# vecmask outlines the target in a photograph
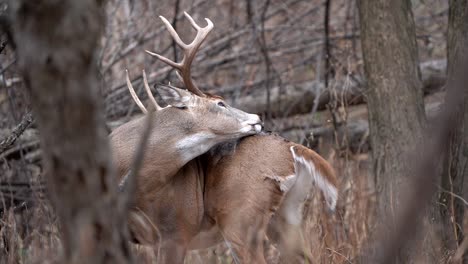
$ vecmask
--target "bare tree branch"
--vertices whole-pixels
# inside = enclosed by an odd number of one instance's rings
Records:
[[[6,151],[11,148],[11,147],[15,142],[21,135],[34,121],[33,117],[30,113],[26,113],[23,117],[20,123],[13,130],[11,134],[6,138],[0,141],[0,154],[4,153]]]

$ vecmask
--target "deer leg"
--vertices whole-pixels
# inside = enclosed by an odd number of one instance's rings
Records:
[[[128,218],[128,222],[130,231],[130,235],[132,242],[139,244],[148,245],[153,245],[158,244],[161,238],[161,235],[155,225],[150,222],[148,217],[141,211],[136,209],[130,211]]]
[[[254,238],[243,236],[239,237],[235,235],[227,233],[224,237],[225,237],[225,242],[232,252],[233,263],[243,264],[250,263],[257,263],[261,264],[266,263],[263,253],[263,241],[259,241],[259,238]],[[239,232],[246,232],[243,230]]]
[[[150,223],[147,217],[141,212],[132,211],[129,216],[129,223],[130,231],[133,242],[145,245],[150,245],[153,247],[154,253],[157,257],[157,263],[178,264],[178,263],[183,264],[185,256],[187,250],[186,243],[184,240],[184,236],[177,230],[168,234],[167,233],[163,235],[156,229],[156,225],[154,223]],[[163,239],[163,237],[172,238],[174,239]]]
[[[281,219],[276,214],[270,222],[267,233],[269,238],[276,246],[280,253],[280,263],[314,263],[309,250],[305,246],[303,242],[303,237],[301,233],[302,231],[300,226],[292,225]]]
[[[161,247],[154,250],[158,250],[158,252],[154,252],[157,254],[157,263],[160,264],[183,264],[187,249],[184,245],[184,244],[177,241],[168,240],[161,243]]]
[[[234,263],[240,263],[244,264],[251,263],[259,263],[261,264],[266,263],[263,252],[264,252],[264,240],[266,236],[265,229],[265,221],[261,221],[253,224],[251,219],[247,219],[239,222],[240,218],[230,218],[233,220],[218,224],[226,244],[232,250]]]

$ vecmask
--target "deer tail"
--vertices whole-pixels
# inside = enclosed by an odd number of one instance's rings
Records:
[[[333,169],[329,163],[314,151],[301,145],[294,145],[290,147],[293,159],[295,172],[295,180],[291,187],[288,190],[282,204],[281,209],[283,215],[289,224],[297,225],[301,223],[303,207],[310,193],[312,186],[316,185],[322,192],[329,209],[334,211],[337,202],[338,196],[337,180]]]

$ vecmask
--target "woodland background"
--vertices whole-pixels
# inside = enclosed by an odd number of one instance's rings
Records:
[[[457,61],[464,56],[462,49],[468,26],[467,1],[417,0],[409,1],[397,0],[383,13],[368,11],[379,5],[386,5],[384,0],[369,1],[317,0],[179,0],[171,1],[129,0],[85,1],[82,5],[97,2],[104,12],[89,10],[89,20],[104,27],[96,30],[99,45],[96,50],[97,64],[92,69],[98,72],[99,107],[105,112],[105,123],[108,131],[140,114],[125,85],[125,68],[129,73],[140,97],[144,99],[141,71],[145,68],[150,84],[176,82],[175,71],[143,52],[149,50],[177,60],[182,56],[157,16],[162,15],[169,19],[185,41],[192,39],[195,34],[183,16],[185,10],[202,26],[204,17],[210,18],[216,25],[193,63],[193,76],[203,91],[223,96],[232,106],[263,116],[266,129],[312,148],[333,164],[339,176],[340,196],[336,213],[330,214],[323,210],[319,195],[309,198],[313,201],[306,211],[302,235],[318,263],[377,263],[365,259],[374,238],[385,240],[381,248],[391,248],[392,236],[379,231],[379,224],[393,218],[385,214],[389,207],[398,209],[415,206],[405,233],[394,232],[399,249],[391,263],[438,263],[461,262],[468,243],[463,241],[468,223],[464,216],[468,191],[465,181],[467,174],[466,87],[459,88],[457,96],[466,101],[450,116],[451,126],[438,126],[438,118],[448,97],[447,74],[456,81]],[[44,148],[54,147],[41,142],[36,123],[60,121],[50,112],[36,117],[31,105],[47,96],[69,96],[51,88],[37,91],[28,87],[47,82],[33,78],[38,72],[22,75],[26,61],[34,62],[28,67],[40,69],[40,62],[30,60],[17,61],[25,46],[10,39],[29,39],[17,37],[33,27],[21,7],[18,15],[12,15],[19,6],[40,10],[40,15],[29,18],[47,31],[49,19],[59,13],[38,7],[51,1],[42,0],[34,4],[0,0],[2,30],[0,52],[0,263],[45,263],[58,261],[62,249],[56,210],[49,201],[58,198],[47,193],[43,166]],[[220,245],[215,249],[190,253],[187,263],[229,262],[229,251]],[[412,163],[423,164],[429,160],[431,171],[413,185],[411,175],[419,176],[417,165],[415,174],[410,174]],[[74,37],[94,35],[92,30],[85,34],[79,25],[70,25],[70,48],[75,47]],[[63,131],[77,130],[85,134],[87,122],[75,126],[63,121]],[[51,126],[43,137],[60,137],[61,129]],[[406,200],[405,191],[415,186],[418,199]],[[140,261],[150,258],[142,247],[134,250]],[[437,132],[446,128],[444,141],[438,145]],[[274,246],[270,246],[268,253],[273,264],[276,258]],[[83,194],[83,190],[71,188],[70,196]],[[425,139],[426,131],[435,133],[435,138]],[[63,47],[58,46],[56,54],[67,54]],[[421,149],[421,145],[428,147],[434,142],[435,148]],[[101,212],[112,217],[108,207]],[[74,106],[63,105],[64,112]],[[30,58],[41,54],[28,53]],[[104,118],[92,121],[104,123]]]

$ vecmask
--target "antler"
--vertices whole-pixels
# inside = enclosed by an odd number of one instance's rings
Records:
[[[203,27],[198,26],[191,16],[188,13],[184,12],[185,17],[189,20],[193,28],[197,30],[197,34],[194,40],[189,44],[184,43],[170,23],[165,17],[161,16],[160,17],[169,32],[177,44],[182,48],[184,55],[182,60],[178,63],[168,59],[160,55],[146,50],[147,53],[158,58],[158,59],[171,66],[178,70],[185,85],[187,89],[198,96],[205,97],[206,95],[196,86],[191,77],[191,65],[200,46],[214,26],[211,20],[207,18],[204,19],[207,21],[207,26],[202,28]]]
[[[126,70],[126,78],[127,86],[130,92],[133,99],[140,109],[144,114],[147,114],[147,110],[144,106],[143,104],[138,97],[133,87],[129,78],[128,70]],[[157,111],[158,111],[164,108],[159,106],[151,92],[147,79],[145,71],[144,70],[142,71],[144,87],[147,94],[154,106],[156,110]]]

